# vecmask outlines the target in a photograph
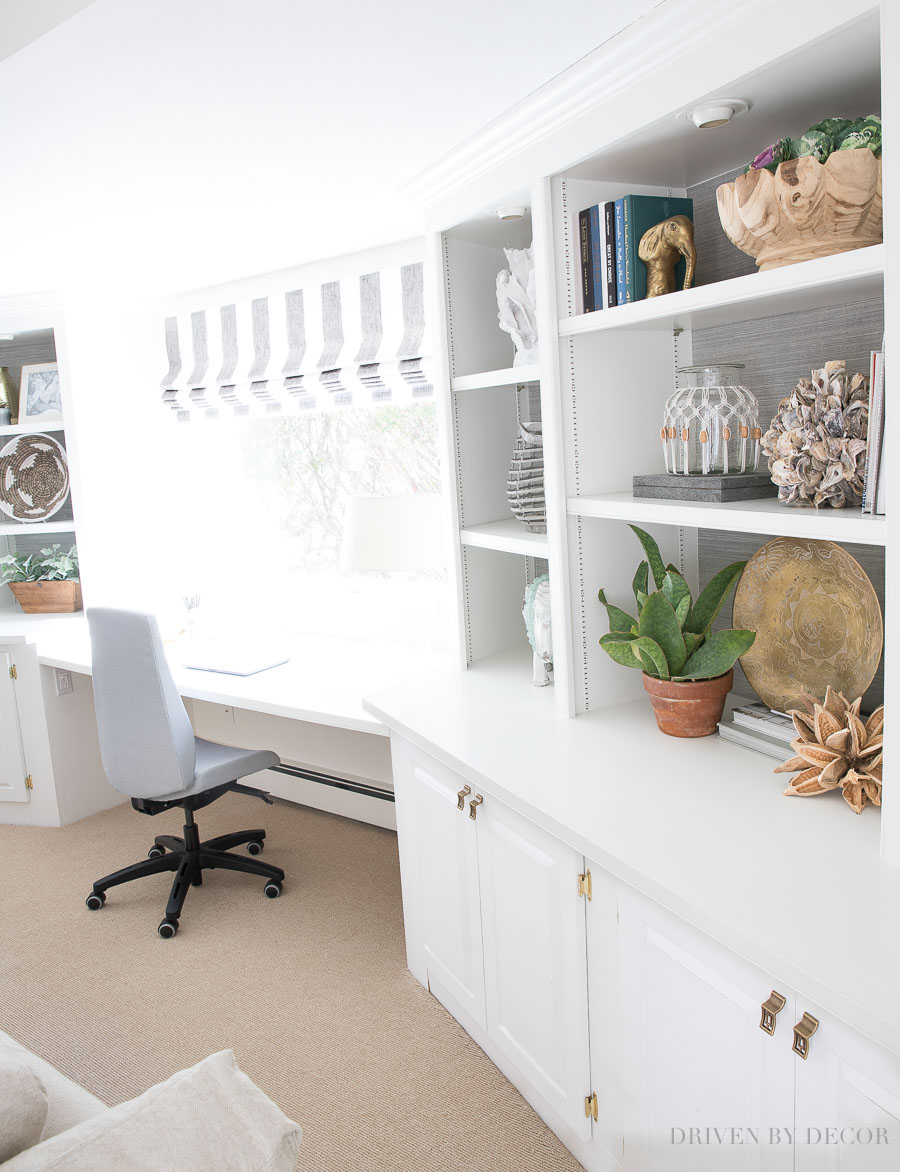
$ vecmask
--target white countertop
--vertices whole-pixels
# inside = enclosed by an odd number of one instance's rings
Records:
[[[858,817],[837,793],[806,799],[784,797],[785,776],[773,774],[774,760],[714,737],[683,741],[658,733],[649,703],[641,700],[568,720],[555,714],[552,689],[530,686],[530,657],[516,650],[461,671],[446,671],[388,688],[366,698],[366,709],[389,727],[459,772],[480,792],[496,796],[600,865],[765,969],[778,985],[785,982],[900,1055],[900,870],[879,855],[880,819],[870,806]]]
[[[283,650],[291,656],[290,662],[247,676],[187,669],[179,663],[181,649],[177,643],[165,643],[175,681],[183,697],[384,736],[389,730],[361,705],[364,693],[421,674],[441,661],[435,654],[423,653],[407,647],[306,635]],[[87,622],[85,615],[28,615],[10,610],[0,612],[0,640],[13,638],[36,643],[40,663],[89,675],[92,667]]]

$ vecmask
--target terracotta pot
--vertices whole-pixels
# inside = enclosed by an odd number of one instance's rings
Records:
[[[29,582],[8,582],[11,591],[24,612],[33,614],[74,612],[82,610],[82,593],[79,580],[44,580]]]
[[[733,668],[725,674],[708,680],[677,682],[656,679],[643,673],[643,686],[650,696],[659,729],[666,734],[679,737],[700,737],[714,734],[723,712],[725,700],[733,682]]]

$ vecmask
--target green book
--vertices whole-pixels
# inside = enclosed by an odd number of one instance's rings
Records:
[[[685,215],[693,221],[693,200],[685,197],[662,197],[630,194],[623,198],[623,243],[625,300],[629,302],[645,299],[647,289],[646,266],[638,257],[638,247],[643,234],[657,224],[675,215]],[[675,268],[676,289],[681,289],[683,285],[686,263],[682,256]]]

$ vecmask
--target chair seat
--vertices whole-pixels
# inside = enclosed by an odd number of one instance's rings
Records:
[[[279,764],[280,758],[273,751],[235,748],[195,738],[196,748],[195,774],[192,785],[186,789],[158,797],[158,801],[179,800],[190,795],[200,793]]]

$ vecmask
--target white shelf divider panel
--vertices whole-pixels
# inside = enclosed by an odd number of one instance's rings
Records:
[[[574,336],[615,329],[697,329],[843,304],[883,296],[884,248],[882,244],[756,273],[574,317],[560,319],[559,336]]]
[[[463,545],[538,558],[548,558],[548,542],[546,534],[533,533],[525,529],[517,519],[511,518],[471,527],[460,531],[460,541]]]
[[[884,516],[862,514],[856,509],[820,509],[793,508],[782,504],[774,498],[722,503],[710,503],[634,497],[631,492],[568,498],[567,511],[570,515],[644,524],[661,524],[692,528],[718,529],[733,532],[757,533],[883,546],[886,538],[886,520]]]
[[[451,381],[451,391],[462,392],[497,387],[540,382],[540,370],[539,363],[454,377]]]
[[[75,522],[71,520],[57,522],[52,521],[42,522],[0,522],[0,536],[33,536],[41,534],[52,534],[75,533]]]
[[[0,425],[0,437],[28,434],[51,432],[61,432],[65,430],[65,425],[62,419],[44,423],[35,420],[30,422]]]

